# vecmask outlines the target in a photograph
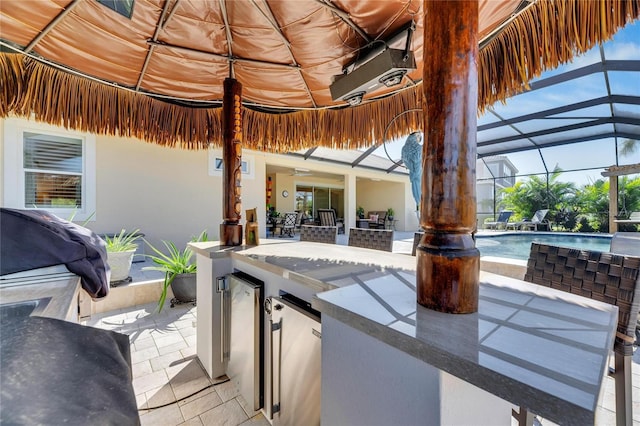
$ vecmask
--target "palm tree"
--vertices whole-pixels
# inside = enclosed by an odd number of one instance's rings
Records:
[[[576,188],[574,184],[569,182],[561,182],[557,180],[563,171],[557,166],[546,178],[534,175],[521,182],[517,182],[513,187],[506,188],[501,192],[504,196],[501,203],[502,207],[512,209],[519,218],[527,217],[531,218],[537,210],[545,209],[549,209],[553,212],[557,212],[573,204]]]
[[[623,141],[619,151],[620,156],[629,156],[634,153],[640,148],[640,141],[631,139],[627,139]]]

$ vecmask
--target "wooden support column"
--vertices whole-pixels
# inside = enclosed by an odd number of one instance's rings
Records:
[[[222,245],[235,246],[242,244],[242,225],[240,224],[241,214],[241,164],[243,135],[242,130],[242,111],[241,98],[242,86],[236,79],[228,78],[224,80],[223,111],[223,189],[222,193],[223,201],[223,222],[220,226],[220,240]]]
[[[475,248],[476,212],[475,179],[477,111],[478,0],[438,1],[424,0],[424,60],[423,81],[424,99],[423,106],[425,137],[423,148],[423,171],[421,213],[420,223],[425,232],[417,249],[417,300],[419,304],[438,311],[453,313],[472,313],[478,310],[479,276],[479,251]]]
[[[610,182],[609,197],[609,233],[614,233],[618,231],[618,225],[615,221],[618,214],[618,175],[612,175],[608,177]]]

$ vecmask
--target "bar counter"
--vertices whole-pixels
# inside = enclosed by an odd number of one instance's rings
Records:
[[[322,422],[328,424],[352,422],[383,424],[387,421],[418,421],[423,424],[444,424],[455,421],[472,421],[476,424],[510,424],[510,412],[500,402],[525,407],[534,413],[559,424],[593,424],[616,329],[617,307],[522,281],[481,271],[479,311],[473,314],[446,314],[427,309],[416,303],[415,284],[416,259],[410,256],[345,246],[304,242],[279,242],[250,247],[194,247],[198,253],[212,258],[230,257],[235,268],[247,263],[315,290],[311,305],[322,313],[323,334],[322,339]],[[465,418],[464,412],[504,413],[503,417]],[[394,387],[392,383],[403,374],[404,382]],[[493,412],[488,401],[497,401]],[[420,376],[431,368],[433,372]]]

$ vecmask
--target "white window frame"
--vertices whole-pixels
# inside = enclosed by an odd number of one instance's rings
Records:
[[[208,172],[209,176],[222,176],[223,163],[222,158],[222,151],[218,149],[208,149]],[[242,154],[242,177],[252,181],[255,177],[255,161],[253,156]]]
[[[23,157],[24,147],[24,133],[38,133],[61,137],[78,139],[82,140],[82,176],[81,180],[82,190],[82,207],[78,209],[66,208],[40,208],[65,219],[70,219],[73,215],[74,221],[96,220],[96,138],[93,134],[68,130],[62,128],[18,118],[9,118],[4,121],[4,133],[3,144],[4,154],[3,192],[4,196],[3,205],[8,208],[36,210],[38,208],[25,207],[25,174]]]

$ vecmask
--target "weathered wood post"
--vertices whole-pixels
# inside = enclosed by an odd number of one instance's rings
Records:
[[[223,199],[223,222],[220,226],[220,240],[222,245],[235,246],[242,244],[242,226],[239,222],[241,218],[241,166],[243,134],[242,130],[242,100],[241,96],[242,86],[238,81],[232,78],[225,78],[224,83],[223,108],[223,187],[222,195]]]
[[[475,164],[476,160],[478,23],[478,0],[440,1],[424,0],[424,56],[423,83],[424,99],[423,106],[425,137],[423,149],[423,178],[422,183],[421,226],[425,231],[417,250],[417,300],[420,305],[439,311],[453,313],[472,313],[478,310],[479,274],[479,254],[473,237],[476,227]]]

